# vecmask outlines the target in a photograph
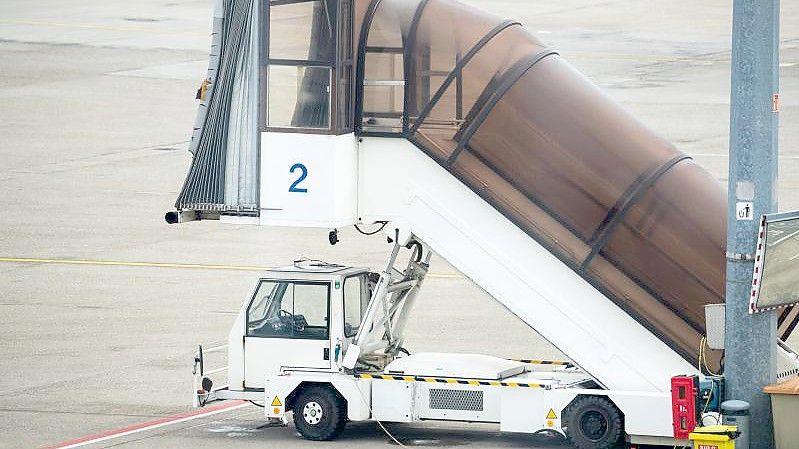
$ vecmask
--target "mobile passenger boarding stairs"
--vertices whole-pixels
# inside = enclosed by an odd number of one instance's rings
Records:
[[[228,352],[227,385],[215,388],[212,379],[221,379],[219,369],[206,370],[205,351],[202,346],[195,356],[195,407],[226,399],[245,399],[265,404],[265,417],[279,423],[287,423],[292,410],[295,424],[302,435],[310,439],[332,439],[342,431],[346,421],[374,420],[392,422],[435,420],[497,423],[501,431],[532,433],[543,431],[568,432],[569,425],[582,431],[568,434],[579,447],[598,447],[597,442],[615,442],[626,434],[631,441],[671,443],[671,404],[669,391],[615,390],[604,388],[599,380],[571,362],[535,360],[508,360],[488,355],[433,353],[410,354],[403,347],[405,327],[429,266],[431,249],[417,237],[389,224],[385,227],[394,244],[385,269],[378,274],[364,269],[314,262],[301,262],[265,273],[259,283],[326,283],[330,289],[330,336],[320,347],[320,354],[330,348],[328,366],[288,364],[281,356],[297,340],[272,338],[270,344],[277,349],[252,352],[247,346],[253,327],[247,322],[259,298],[260,287],[244,303],[230,334],[228,346],[212,348]],[[348,282],[359,277],[368,295],[355,335],[347,331],[346,317],[339,313],[352,303]],[[302,316],[295,306],[291,315],[278,312],[283,323],[312,323],[308,313]],[[407,265],[401,271],[395,267],[400,251],[410,247]],[[268,366],[260,366],[251,378],[249,365],[266,361],[273,362]],[[268,301],[278,301],[274,287]]]
[[[192,163],[168,223],[218,219],[221,223],[324,228],[336,244],[338,227],[379,225],[392,247],[382,271],[305,260],[262,273],[251,296],[243,302],[224,347],[201,348],[195,356],[194,406],[225,399],[243,399],[265,404],[265,418],[285,425],[291,417],[302,436],[315,440],[335,439],[348,421],[415,422],[433,420],[496,423],[502,432],[560,432],[580,449],[604,449],[624,440],[643,444],[688,445],[672,415],[672,376],[696,376],[704,408],[697,410],[699,420],[718,407],[723,352],[707,347],[704,305],[724,302],[726,201],[722,185],[688,157],[641,124],[516,21],[502,19],[452,0],[217,0],[209,73],[198,94],[201,104],[191,142]],[[535,363],[479,354],[411,353],[402,344],[434,252],[564,353],[571,362]],[[799,361],[785,342],[799,323],[799,308],[785,308],[779,318],[780,379],[796,374]],[[226,354],[226,367],[210,369],[209,354]]]

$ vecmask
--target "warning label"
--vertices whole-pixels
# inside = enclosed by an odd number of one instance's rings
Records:
[[[547,420],[552,420],[557,419],[557,416],[554,410],[555,409],[550,409],[546,417]]]
[[[271,404],[272,407],[278,407],[282,406],[282,404],[280,400],[277,396],[275,396]]]

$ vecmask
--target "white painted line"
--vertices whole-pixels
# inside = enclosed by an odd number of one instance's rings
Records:
[[[242,408],[250,404],[246,402],[238,401],[229,402],[199,410],[192,411],[144,423],[137,424],[117,429],[86,436],[63,442],[56,445],[47,447],[46,449],[72,449],[137,433],[155,429],[188,421],[218,414]]]
[[[786,236],[781,238],[769,246],[771,246],[772,247],[781,243],[784,241],[789,239],[799,234],[799,230],[796,231]]]

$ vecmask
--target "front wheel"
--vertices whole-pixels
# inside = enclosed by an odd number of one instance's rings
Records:
[[[616,447],[620,440],[623,432],[621,412],[608,398],[597,396],[582,396],[575,400],[564,412],[565,431],[572,444],[579,449],[608,449]]]
[[[344,429],[346,422],[346,407],[344,401],[331,389],[323,387],[312,387],[300,392],[294,403],[293,410],[293,419],[298,432],[306,439],[316,441],[326,441],[335,439]]]

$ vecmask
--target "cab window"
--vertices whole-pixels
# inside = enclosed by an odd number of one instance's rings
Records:
[[[368,305],[370,298],[366,274],[346,278],[344,282],[344,326],[345,336],[349,338],[356,335],[361,321]]]
[[[269,281],[265,280],[260,282],[255,294],[252,299],[247,311],[247,336],[254,337],[266,337],[312,339],[325,340],[329,338],[329,285],[325,283],[290,282]]]

